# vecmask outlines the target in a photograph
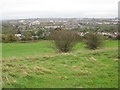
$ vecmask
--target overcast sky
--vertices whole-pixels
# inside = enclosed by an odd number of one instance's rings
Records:
[[[118,1],[120,0],[2,0],[2,6],[1,4],[2,14],[2,18],[5,19],[9,19],[32,18],[84,18],[88,17],[93,18],[102,18],[117,17],[118,15]]]

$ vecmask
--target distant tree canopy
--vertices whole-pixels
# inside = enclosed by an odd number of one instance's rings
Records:
[[[21,34],[21,31],[18,29],[16,33],[19,34]]]
[[[26,31],[23,33],[24,37],[22,39],[23,41],[32,40],[32,36],[31,32],[27,31]]]
[[[118,30],[118,26],[116,25],[90,25],[88,26],[87,24],[86,26],[81,28],[82,27],[75,28],[76,31],[83,32],[88,32],[92,31],[95,32],[117,32]]]
[[[15,34],[17,32],[17,28],[14,26],[10,24],[2,24],[2,34]]]

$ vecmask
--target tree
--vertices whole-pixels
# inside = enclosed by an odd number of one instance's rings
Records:
[[[73,47],[79,40],[79,37],[77,33],[73,31],[65,30],[53,30],[51,33],[50,37],[52,41],[53,39],[54,42],[56,47],[59,51],[66,52],[70,51]]]
[[[95,50],[96,49],[102,45],[102,39],[100,35],[93,33],[89,33],[84,36],[85,38],[85,42],[87,46],[87,48]]]

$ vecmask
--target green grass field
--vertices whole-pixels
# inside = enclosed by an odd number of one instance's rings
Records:
[[[79,43],[75,46],[71,52],[67,53],[59,53],[56,49],[52,48],[55,46],[49,41],[43,41],[31,43],[6,43],[2,44],[3,46],[2,50],[3,54],[3,87],[8,88],[117,88],[118,86],[118,41],[109,40],[104,42],[104,46],[101,48],[97,50],[92,50],[94,51],[85,48],[85,44],[81,43]]]

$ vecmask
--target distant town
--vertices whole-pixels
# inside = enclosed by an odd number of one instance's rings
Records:
[[[9,20],[3,20],[2,23],[2,34],[11,34],[9,33],[13,34],[20,39],[25,36],[25,32],[30,32],[32,36],[33,37],[37,37],[41,35],[42,37],[46,35],[49,35],[52,29],[53,30],[57,30],[61,29],[70,30],[75,30],[79,32],[77,33],[81,36],[83,36],[87,33],[91,31],[96,32],[99,34],[103,35],[107,35],[112,37],[116,37],[118,34],[118,26],[117,28],[118,22],[118,18],[32,18],[30,19],[25,19]]]

